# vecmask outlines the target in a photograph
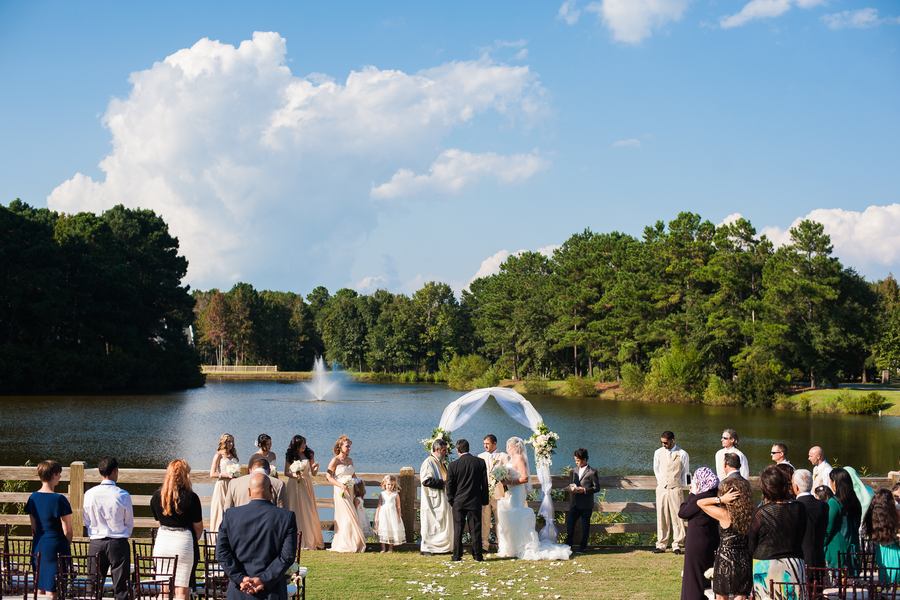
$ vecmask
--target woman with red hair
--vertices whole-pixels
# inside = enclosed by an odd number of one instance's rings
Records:
[[[186,600],[189,596],[191,577],[195,570],[198,557],[198,546],[197,541],[203,531],[202,510],[199,498],[193,491],[190,479],[190,466],[181,458],[169,463],[162,487],[155,492],[151,500],[151,508],[154,517],[160,525],[153,550],[153,556],[178,556],[175,577],[175,599]]]

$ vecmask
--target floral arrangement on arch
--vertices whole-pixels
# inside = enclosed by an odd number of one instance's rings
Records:
[[[430,438],[418,440],[425,446],[427,453],[432,453],[432,445],[435,440],[440,439],[448,443],[448,453],[443,462],[447,465],[453,459],[452,454],[455,450],[455,446],[452,439],[450,431],[446,431],[441,428],[436,428],[430,433]]]
[[[533,447],[535,455],[535,462],[537,466],[552,466],[552,461],[551,457],[555,452],[559,436],[557,433],[550,431],[543,421],[540,421],[534,430],[532,435],[525,443]]]

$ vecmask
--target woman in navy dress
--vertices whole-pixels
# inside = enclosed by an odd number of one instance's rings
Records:
[[[33,533],[32,554],[40,552],[40,570],[37,585],[39,594],[49,595],[56,599],[56,577],[58,573],[58,556],[71,554],[70,545],[73,535],[71,520],[72,509],[68,500],[60,494],[53,492],[60,480],[62,469],[57,461],[43,461],[36,467],[42,484],[41,489],[31,495],[26,505],[26,511],[29,515]]]

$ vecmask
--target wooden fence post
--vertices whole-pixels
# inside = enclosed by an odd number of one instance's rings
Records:
[[[84,536],[84,522],[83,518],[84,498],[84,476],[85,462],[79,461],[70,463],[69,500],[72,511],[72,515],[71,522],[73,530],[73,536],[77,538]]]
[[[405,528],[407,544],[414,544],[414,528],[416,517],[415,501],[417,493],[417,489],[415,483],[415,472],[413,468],[409,467],[403,467],[400,472],[399,479],[400,490],[399,495],[402,519]]]

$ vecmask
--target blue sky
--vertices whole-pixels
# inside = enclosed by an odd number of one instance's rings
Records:
[[[445,281],[460,291],[477,274],[491,273],[506,255],[523,249],[549,251],[583,228],[641,235],[644,226],[693,210],[717,224],[739,213],[779,243],[795,220],[812,217],[825,223],[839,258],[873,280],[900,271],[900,6],[892,2],[837,0],[571,0],[564,3],[234,3],[0,2],[0,132],[0,203],[16,199],[66,212],[101,211],[116,204],[155,209],[170,225],[191,265],[187,280],[194,288],[229,288],[239,280],[264,288],[308,293],[316,285],[372,292],[377,286],[410,294],[429,280]]]

